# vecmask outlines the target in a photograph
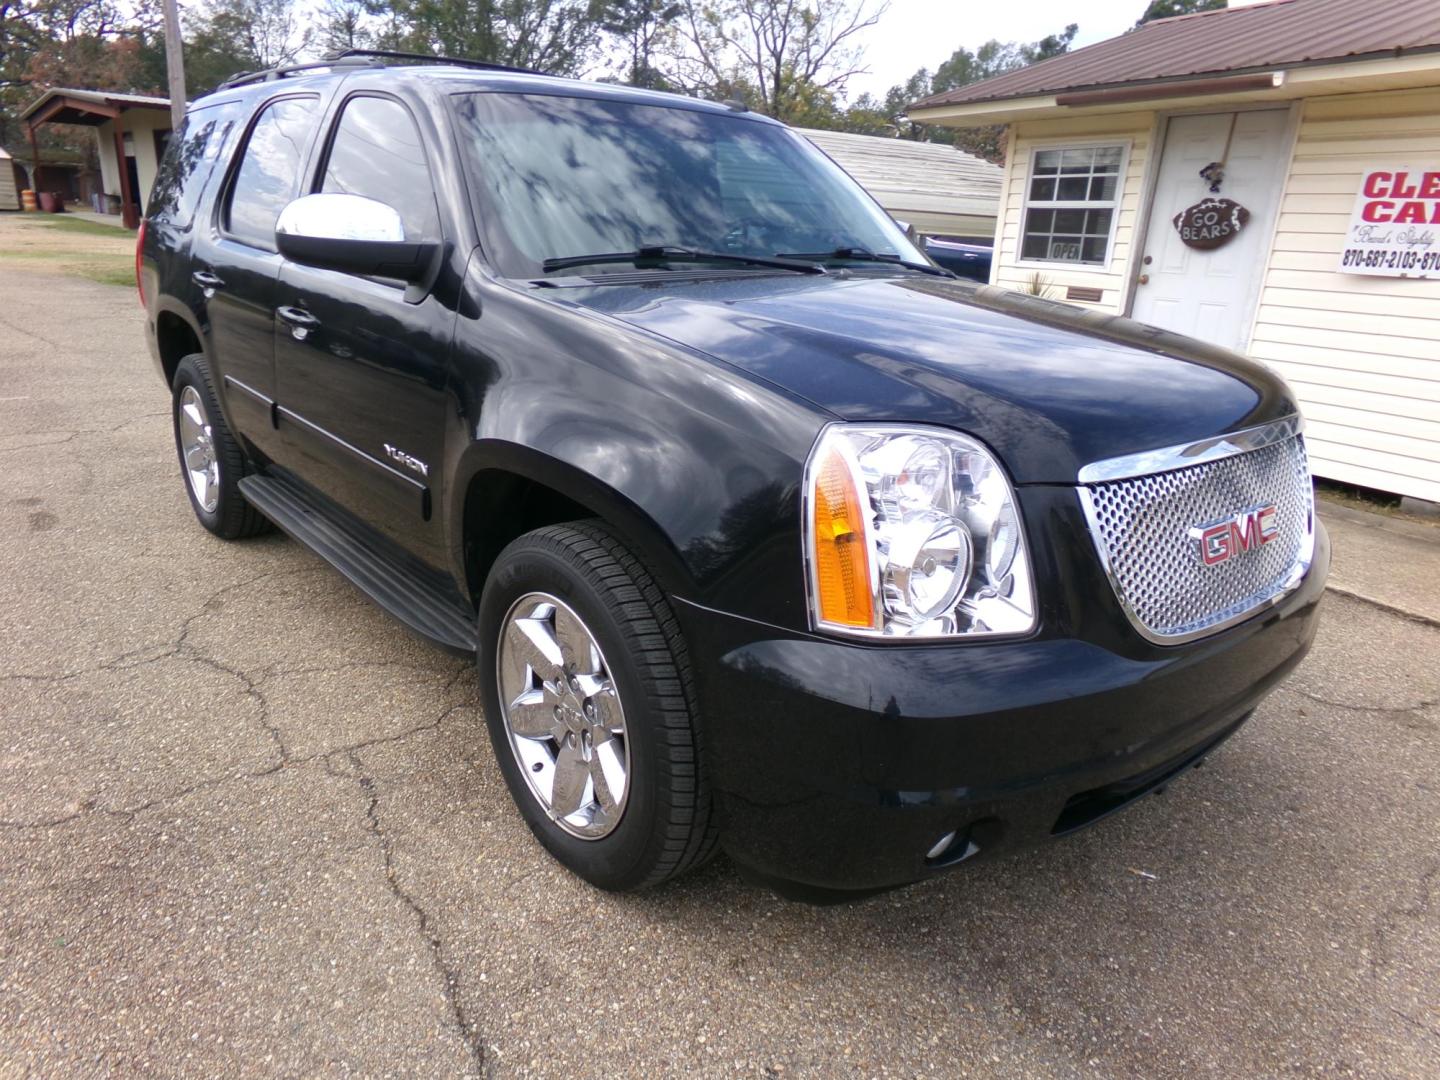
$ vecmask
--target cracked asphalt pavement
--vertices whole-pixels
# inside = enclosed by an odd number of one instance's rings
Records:
[[[1330,595],[1318,646],[1304,666],[1204,768],[1097,828],[1060,843],[850,906],[811,909],[746,885],[723,858],[672,887],[631,897],[597,894],[546,858],[512,808],[483,731],[471,668],[411,637],[309,553],[279,535],[227,545],[193,522],[173,454],[166,396],[148,361],[134,293],[72,279],[6,273],[0,280],[0,1077],[32,1075],[1086,1077],[1440,1077],[1440,628],[1349,596]],[[1416,564],[1389,567],[1401,587]]]

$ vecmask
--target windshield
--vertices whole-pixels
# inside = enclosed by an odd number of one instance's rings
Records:
[[[487,246],[502,273],[516,277],[541,277],[544,260],[665,246],[757,257],[796,252],[817,253],[849,248],[926,262],[890,217],[853,181],[806,140],[784,128],[743,115],[566,96],[474,93],[456,97],[460,135],[481,193]],[[632,265],[602,265],[562,270],[594,277],[609,270],[633,271]]]

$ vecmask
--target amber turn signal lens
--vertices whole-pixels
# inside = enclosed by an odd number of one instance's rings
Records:
[[[873,629],[875,625],[868,547],[860,494],[850,469],[839,451],[833,446],[826,451],[814,474],[813,508],[817,598],[821,620],[830,624]]]

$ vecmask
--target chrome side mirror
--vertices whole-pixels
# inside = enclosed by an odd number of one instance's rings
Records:
[[[401,215],[390,205],[362,196],[339,193],[318,193],[296,198],[283,209],[276,223],[276,246],[280,253],[294,262],[363,275],[393,278],[415,283],[429,273],[440,244],[435,241],[407,240]]]
[[[292,201],[282,211],[276,223],[276,233],[318,239],[347,240],[374,242],[401,242],[405,240],[403,221],[398,211],[383,202],[358,195],[334,193],[321,193],[303,196]]]

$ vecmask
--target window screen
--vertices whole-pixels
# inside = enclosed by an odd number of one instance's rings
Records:
[[[291,98],[273,102],[264,109],[251,132],[231,194],[227,212],[226,229],[237,239],[255,246],[273,250],[275,224],[283,207],[295,197],[305,150],[318,119],[318,104],[315,98]]]
[[[389,205],[401,214],[407,240],[434,240],[439,238],[438,218],[433,188],[421,139],[409,112],[395,100],[375,97],[355,97],[345,104],[331,146],[321,191],[361,195]]]

